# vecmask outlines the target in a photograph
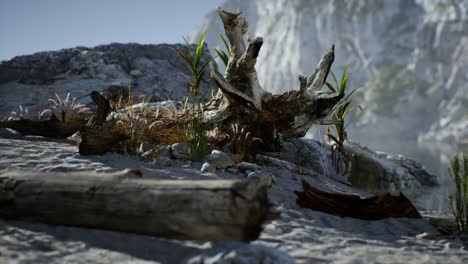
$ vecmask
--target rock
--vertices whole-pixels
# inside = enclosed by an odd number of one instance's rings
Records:
[[[216,171],[216,166],[208,162],[207,162],[203,163],[203,164],[201,168],[201,172],[210,173],[215,173]]]
[[[13,139],[19,139],[23,137],[23,135],[17,131],[9,128],[0,128],[0,138]]]
[[[187,79],[191,74],[183,58],[176,55],[175,49],[185,48],[185,45],[177,44],[173,45],[163,44],[158,45],[138,44],[134,43],[124,44],[113,43],[90,48],[82,47],[35,53],[31,55],[18,56],[10,60],[0,62],[0,113],[6,113],[17,110],[19,105],[27,105],[30,112],[35,113],[49,104],[48,99],[55,98],[54,92],[65,98],[69,91],[71,98],[76,97],[78,102],[95,107],[88,95],[92,89],[115,98],[121,95],[128,95],[129,86],[133,86],[132,91],[132,96],[151,96],[151,100],[163,100],[167,98],[180,98],[190,95],[186,88]],[[206,44],[203,48],[201,63],[205,63],[211,56]],[[209,93],[209,85],[205,85],[202,89],[201,94]],[[206,74],[207,80],[209,75],[207,70]]]
[[[250,179],[257,179],[261,182],[266,186],[271,187],[273,184],[273,177],[270,173],[259,171],[254,171],[247,175],[247,178]]]
[[[209,155],[205,158],[218,169],[224,169],[231,166],[234,166],[234,163],[231,157],[227,154],[219,150],[213,150],[210,155]]]
[[[254,171],[261,170],[262,168],[262,167],[256,164],[248,162],[242,162],[238,164],[238,167],[240,171]]]
[[[414,161],[401,156],[389,155],[385,153],[373,151],[354,142],[348,141],[345,145],[345,149],[354,156],[352,163],[352,168],[351,173],[348,179],[353,185],[374,192],[386,191],[391,192],[397,192],[407,190],[414,191],[426,187],[431,187],[439,185],[438,178],[425,170],[422,165]]]
[[[174,166],[175,162],[169,158],[167,157],[158,157],[154,160],[153,164],[154,164],[160,167],[167,167]]]
[[[186,143],[176,143],[171,146],[171,156],[176,159],[184,160],[188,160],[192,159],[192,157],[190,153],[190,149],[188,144]]]
[[[165,146],[160,146],[156,148],[156,152],[158,157],[166,157],[170,158],[171,156],[171,146],[169,145],[163,145]]]

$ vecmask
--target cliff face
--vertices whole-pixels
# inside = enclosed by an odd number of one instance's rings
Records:
[[[350,87],[362,87],[356,101],[364,105],[365,111],[359,115],[355,126],[350,129],[352,138],[399,139],[458,142],[468,141],[468,73],[468,0],[453,1],[431,0],[398,0],[392,1],[370,0],[280,0],[276,1],[256,0],[227,1],[223,7],[230,9],[240,9],[249,22],[249,31],[252,35],[264,37],[264,43],[256,66],[262,86],[271,92],[278,93],[298,88],[297,74],[310,74],[321,55],[334,43],[337,55],[332,71],[339,74],[346,62],[350,64],[349,73]],[[196,40],[201,28],[207,29],[206,38],[210,47],[222,47],[216,33],[223,32],[222,24],[213,10],[206,17],[192,35],[190,40]]]
[[[188,96],[187,88],[187,81],[190,77],[190,71],[182,58],[176,55],[175,49],[185,46],[162,44],[158,45],[122,44],[113,43],[92,48],[80,47],[55,51],[43,52],[18,57],[0,63],[0,114],[4,115],[13,110],[18,110],[19,104],[33,112],[46,108],[49,98],[55,98],[54,92],[64,97],[70,92],[71,97],[77,97],[81,103],[88,104],[92,102],[88,94],[95,89],[111,97],[117,97],[128,94],[128,86],[132,86],[132,95],[150,97],[154,101],[172,99],[179,99],[183,96]],[[210,58],[206,45],[202,62]]]

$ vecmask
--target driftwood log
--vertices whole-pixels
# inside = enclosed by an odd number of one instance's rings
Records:
[[[52,115],[50,120],[40,121],[36,121],[24,119],[10,121],[0,122],[0,128],[9,128],[13,129],[17,131],[23,135],[30,135],[41,136],[51,138],[56,138],[63,139],[68,137],[72,135],[77,132],[84,123],[85,122],[80,121],[76,121],[66,122],[61,121],[54,115]]]
[[[401,192],[399,196],[393,196],[387,193],[378,195],[368,198],[363,199],[358,195],[339,193],[332,193],[323,191],[312,186],[302,179],[303,191],[294,191],[297,196],[296,202],[299,206],[334,215],[369,220],[375,220],[387,218],[422,218],[418,211],[406,197]]]
[[[92,117],[88,121],[86,125],[81,128],[81,139],[78,144],[79,148],[79,153],[82,155],[100,155],[113,150],[117,150],[118,143],[129,138],[127,135],[111,130],[110,126],[106,127],[107,117],[112,110],[109,100],[96,91],[93,91],[90,95],[93,101],[96,105],[96,110]]]
[[[332,110],[335,105],[343,98],[343,94],[325,92],[321,90],[326,81],[329,72],[334,59],[334,46],[324,55],[314,71],[308,78],[299,75],[299,88],[280,95],[273,95],[262,88],[259,82],[255,68],[256,61],[263,43],[263,39],[259,37],[253,39],[249,38],[245,47],[244,37],[248,29],[247,21],[240,16],[241,12],[231,12],[218,8],[217,11],[224,26],[225,32],[230,44],[229,60],[224,75],[220,74],[214,61],[210,63],[211,76],[221,90],[217,97],[205,105],[203,122],[217,127],[224,131],[229,130],[233,124],[237,124],[251,133],[254,137],[259,138],[258,145],[253,147],[271,151],[278,150],[282,138],[302,137],[314,123],[320,123]]]
[[[179,239],[215,241],[249,241],[257,238],[268,211],[267,192],[261,181],[254,179],[242,181],[238,180],[207,180],[195,181],[138,179],[138,174],[129,173],[117,174],[63,173],[8,172],[0,176],[0,217],[10,219],[22,218],[53,224],[106,229]]]

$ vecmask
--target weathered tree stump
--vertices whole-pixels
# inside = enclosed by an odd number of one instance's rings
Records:
[[[256,179],[244,180],[203,180],[199,181],[138,179],[139,175],[133,173],[115,174],[99,174],[87,172],[59,173],[20,172],[7,172],[0,176],[0,217],[11,219],[28,219],[51,224],[98,228],[178,239],[217,241],[249,241],[257,238],[261,230],[261,226],[268,213],[267,188],[262,182]]]
[[[273,95],[263,89],[260,85],[255,68],[256,61],[263,43],[263,39],[259,37],[253,39],[249,38],[245,48],[244,37],[248,29],[246,20],[237,13],[219,9],[217,11],[224,25],[225,32],[230,44],[230,54],[224,77],[220,74],[214,61],[210,65],[212,79],[220,86],[221,93],[209,103],[205,105],[203,122],[220,128],[226,132],[233,124],[237,124],[248,130],[253,136],[261,139],[259,147],[270,151],[278,150],[281,138],[302,137],[314,123],[318,123],[330,113],[335,105],[343,98],[343,94],[325,92],[320,90],[324,85],[334,59],[334,49],[333,45],[323,57],[312,74],[307,78],[299,76],[299,89],[288,92],[281,95]]]
[[[368,198],[363,199],[357,195],[341,193],[332,193],[323,191],[312,186],[302,179],[303,191],[295,191],[297,198],[297,204],[303,207],[322,212],[334,215],[369,220],[375,220],[387,218],[422,218],[417,210],[407,198],[401,192],[399,196],[393,196],[387,193],[378,195]]]

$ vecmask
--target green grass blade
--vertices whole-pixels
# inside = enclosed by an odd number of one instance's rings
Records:
[[[220,59],[221,59],[225,66],[227,66],[228,62],[228,58],[227,54],[223,51],[220,50],[216,48],[214,48],[215,53],[217,54]]]
[[[184,36],[182,36],[183,39],[185,43],[189,53],[189,55],[193,54],[193,51],[190,44],[188,42]]]
[[[205,30],[203,30],[200,35],[197,45],[195,55],[195,62],[194,64],[197,68],[198,67],[201,57],[203,45],[204,42]]]
[[[227,43],[225,39],[222,34],[218,33],[218,36],[223,43],[228,53],[229,51],[230,53],[230,47]]]
[[[334,72],[330,70],[331,75],[335,83],[335,87],[338,88],[339,86],[337,79],[334,73],[332,73]]]

